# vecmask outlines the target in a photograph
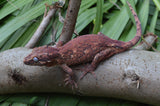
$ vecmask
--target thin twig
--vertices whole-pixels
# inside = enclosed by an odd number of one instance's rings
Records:
[[[65,19],[62,17],[61,12],[61,11],[58,12],[59,20],[61,23],[64,23]]]
[[[51,39],[54,45],[56,37],[56,36],[58,29],[57,27],[56,29],[57,22],[53,22],[52,27],[52,32]]]
[[[46,100],[45,106],[48,106],[49,99],[49,95]]]
[[[109,1],[114,5],[120,10],[122,9],[115,3],[111,0]]]
[[[143,38],[142,38],[145,43],[149,46],[156,52],[160,52],[160,51],[157,50],[150,44]]]
[[[60,9],[59,2],[54,3],[56,4],[50,6],[46,4],[46,8],[49,7],[49,9],[48,13],[43,13],[45,14],[43,19],[40,25],[30,40],[26,45],[25,47],[29,48],[33,48],[40,38],[44,32],[46,28],[50,22],[50,21],[57,10],[59,7]]]
[[[134,48],[139,49],[147,50],[151,48],[155,51],[158,52],[159,52],[159,51],[155,49],[152,45],[157,41],[157,38],[158,36],[151,33],[148,33],[143,36],[145,37],[142,37],[142,42],[137,46]]]
[[[48,4],[45,3],[45,9],[43,18],[47,16],[47,7],[49,7]]]

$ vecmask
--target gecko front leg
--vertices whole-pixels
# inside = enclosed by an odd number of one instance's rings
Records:
[[[67,73],[66,76],[65,80],[63,81],[65,81],[65,85],[71,84],[72,85],[72,89],[77,88],[78,88],[77,84],[74,80],[74,76],[75,76],[71,68],[66,65],[67,64],[62,64],[60,67]]]
[[[91,74],[95,76],[94,70],[96,69],[100,62],[106,59],[115,54],[114,50],[112,49],[114,48],[108,48],[104,50],[97,54],[96,54],[94,58],[89,66],[87,66],[87,68],[83,74],[80,78],[81,80],[87,73],[91,72],[89,73],[93,73]]]

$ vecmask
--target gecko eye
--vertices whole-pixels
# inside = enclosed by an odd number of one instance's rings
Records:
[[[38,62],[39,61],[37,57],[34,57],[33,60],[34,62]]]

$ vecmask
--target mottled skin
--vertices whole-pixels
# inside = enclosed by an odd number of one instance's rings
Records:
[[[60,47],[43,46],[41,47],[34,48],[31,54],[30,54],[24,59],[24,63],[28,65],[48,66],[52,66],[59,65],[69,74],[67,78],[65,80],[67,85],[69,83],[77,87],[77,86],[72,77],[73,77],[74,73],[72,71],[68,66],[91,62],[91,63],[86,69],[84,75],[81,76],[81,79],[86,73],[91,72],[93,72],[99,64],[102,61],[118,53],[125,51],[133,46],[138,42],[141,37],[141,27],[140,22],[137,16],[137,15],[129,3],[128,4],[135,19],[137,30],[136,36],[131,40],[127,42],[124,42],[116,40],[111,39],[101,33],[95,34],[89,34],[78,37],[72,40]],[[35,60],[34,58],[36,58],[36,62]]]

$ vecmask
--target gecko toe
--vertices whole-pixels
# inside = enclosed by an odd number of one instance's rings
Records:
[[[64,78],[65,86],[67,85],[71,85],[72,89],[72,91],[75,87],[77,90],[78,86],[77,84],[70,75],[66,75],[66,76],[65,80]]]

